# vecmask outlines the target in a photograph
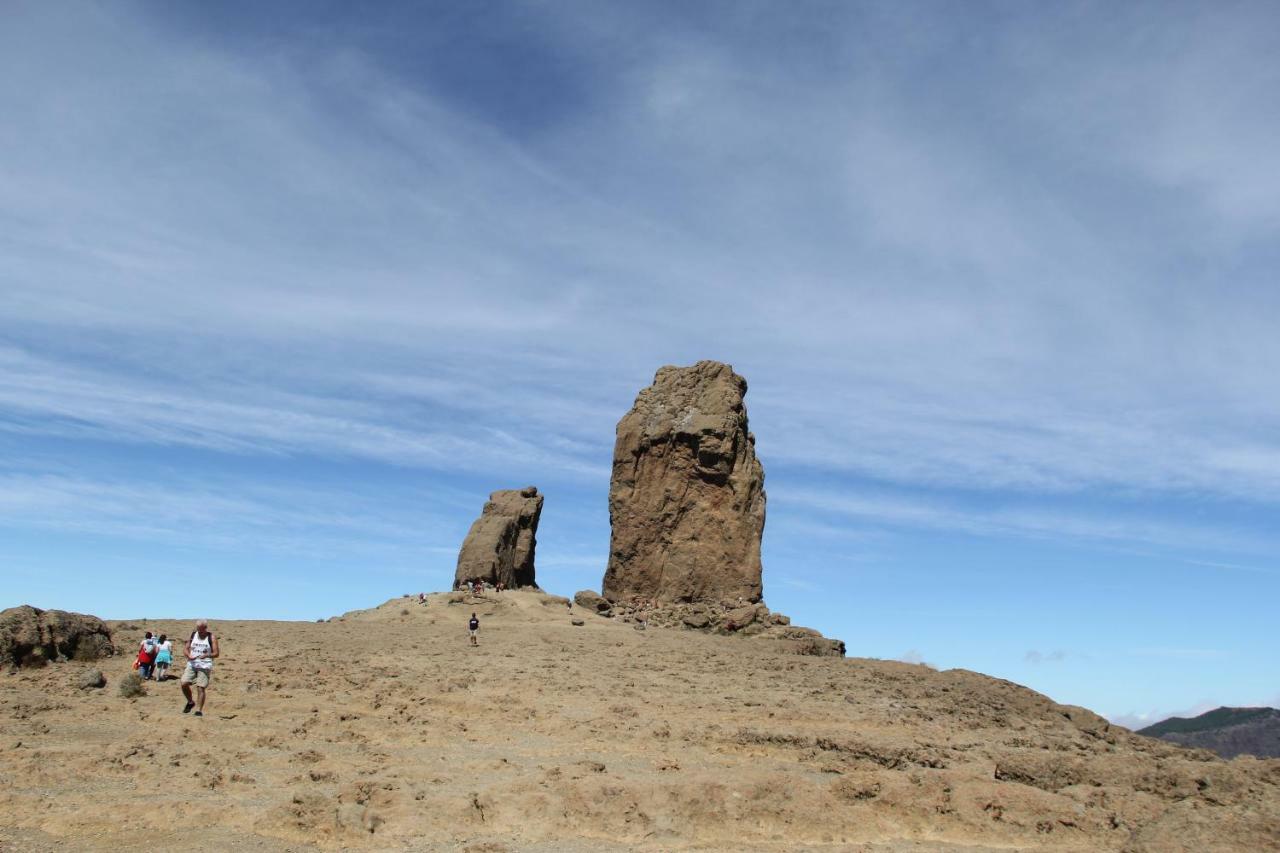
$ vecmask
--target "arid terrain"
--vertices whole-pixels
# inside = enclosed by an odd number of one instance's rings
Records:
[[[573,626],[564,600],[529,591],[463,600],[461,595],[433,594],[426,606],[407,598],[322,623],[211,622],[223,646],[204,718],[183,715],[177,681],[148,685],[148,695],[126,700],[117,690],[144,629],[186,637],[190,621],[154,620],[110,623],[122,654],[99,662],[109,681],[104,689],[79,689],[76,679],[89,664],[73,662],[0,674],[0,850],[301,850],[342,848],[445,851],[866,850],[1260,851],[1280,847],[1280,760],[1222,759],[1133,734],[1021,687],[974,673],[875,660],[797,655],[785,641],[649,628],[582,613],[585,625]],[[473,609],[482,619],[481,646],[468,648],[465,623]]]

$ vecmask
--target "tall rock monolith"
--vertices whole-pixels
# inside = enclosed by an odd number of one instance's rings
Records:
[[[747,384],[729,365],[714,361],[701,361],[689,367],[663,366],[617,426],[609,501],[611,528],[610,554],[602,591],[612,601],[647,599],[663,604],[689,602],[758,602],[762,595],[761,541],[765,519],[764,472],[756,456],[744,402]]]
[[[480,580],[495,584],[501,583],[508,588],[536,587],[535,564],[536,532],[544,499],[533,485],[520,490],[500,490],[492,493],[480,516],[472,525],[460,550],[454,583]]]

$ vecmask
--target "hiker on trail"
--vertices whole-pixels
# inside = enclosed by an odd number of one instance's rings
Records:
[[[196,716],[203,716],[202,712],[213,667],[214,660],[220,653],[218,641],[208,629],[207,620],[202,619],[196,622],[195,630],[187,641],[186,648],[187,663],[180,680],[182,691],[187,701],[182,713],[190,713],[194,707]],[[192,690],[193,684],[196,692],[193,699]]]
[[[473,646],[478,646],[478,639],[479,621],[474,611],[469,621],[469,626],[470,644]]]
[[[146,631],[144,640],[140,644],[135,667],[143,680],[149,680],[152,674],[152,670],[156,652],[156,641],[153,637],[152,632]]]
[[[172,642],[165,634],[161,634],[157,642],[155,662],[155,680],[158,682],[166,680],[172,660]]]

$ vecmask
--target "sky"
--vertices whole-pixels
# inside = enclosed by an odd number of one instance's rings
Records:
[[[547,496],[536,551],[539,584],[559,595],[599,586],[608,556],[608,483],[615,424],[660,366],[718,358],[749,379],[748,411],[767,479],[764,592],[771,608],[846,641],[850,654],[985,671],[1133,725],[1223,705],[1280,705],[1280,334],[1280,53],[1280,9],[1273,3],[567,2],[174,4],[6,2],[0,33],[0,608],[25,603],[104,616],[316,619],[450,584],[459,544],[490,490],[535,484]]]

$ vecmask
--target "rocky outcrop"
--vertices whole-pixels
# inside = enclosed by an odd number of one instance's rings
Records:
[[[26,605],[0,611],[0,665],[41,666],[50,662],[69,659],[89,661],[115,654],[110,632],[104,621],[93,616],[57,610],[42,610]]]
[[[844,641],[827,638],[814,629],[791,625],[789,617],[772,611],[762,603],[740,605],[700,602],[685,604],[655,605],[641,598],[614,606],[609,615],[624,622],[634,622],[641,625],[702,632],[727,636],[731,635],[783,641],[785,646],[795,654],[821,656],[843,656],[846,651]]]
[[[459,553],[454,583],[478,580],[494,584],[501,583],[508,588],[536,587],[534,560],[536,543],[536,532],[544,499],[534,486],[518,490],[500,490],[492,493],[480,516],[472,525]]]
[[[617,425],[610,492],[611,547],[602,592],[613,602],[642,599],[658,603],[721,602],[755,604],[762,596],[760,547],[765,518],[764,473],[756,456],[743,399],[748,385],[728,364],[703,360],[690,367],[662,367],[651,385],[640,392],[633,407]]]

